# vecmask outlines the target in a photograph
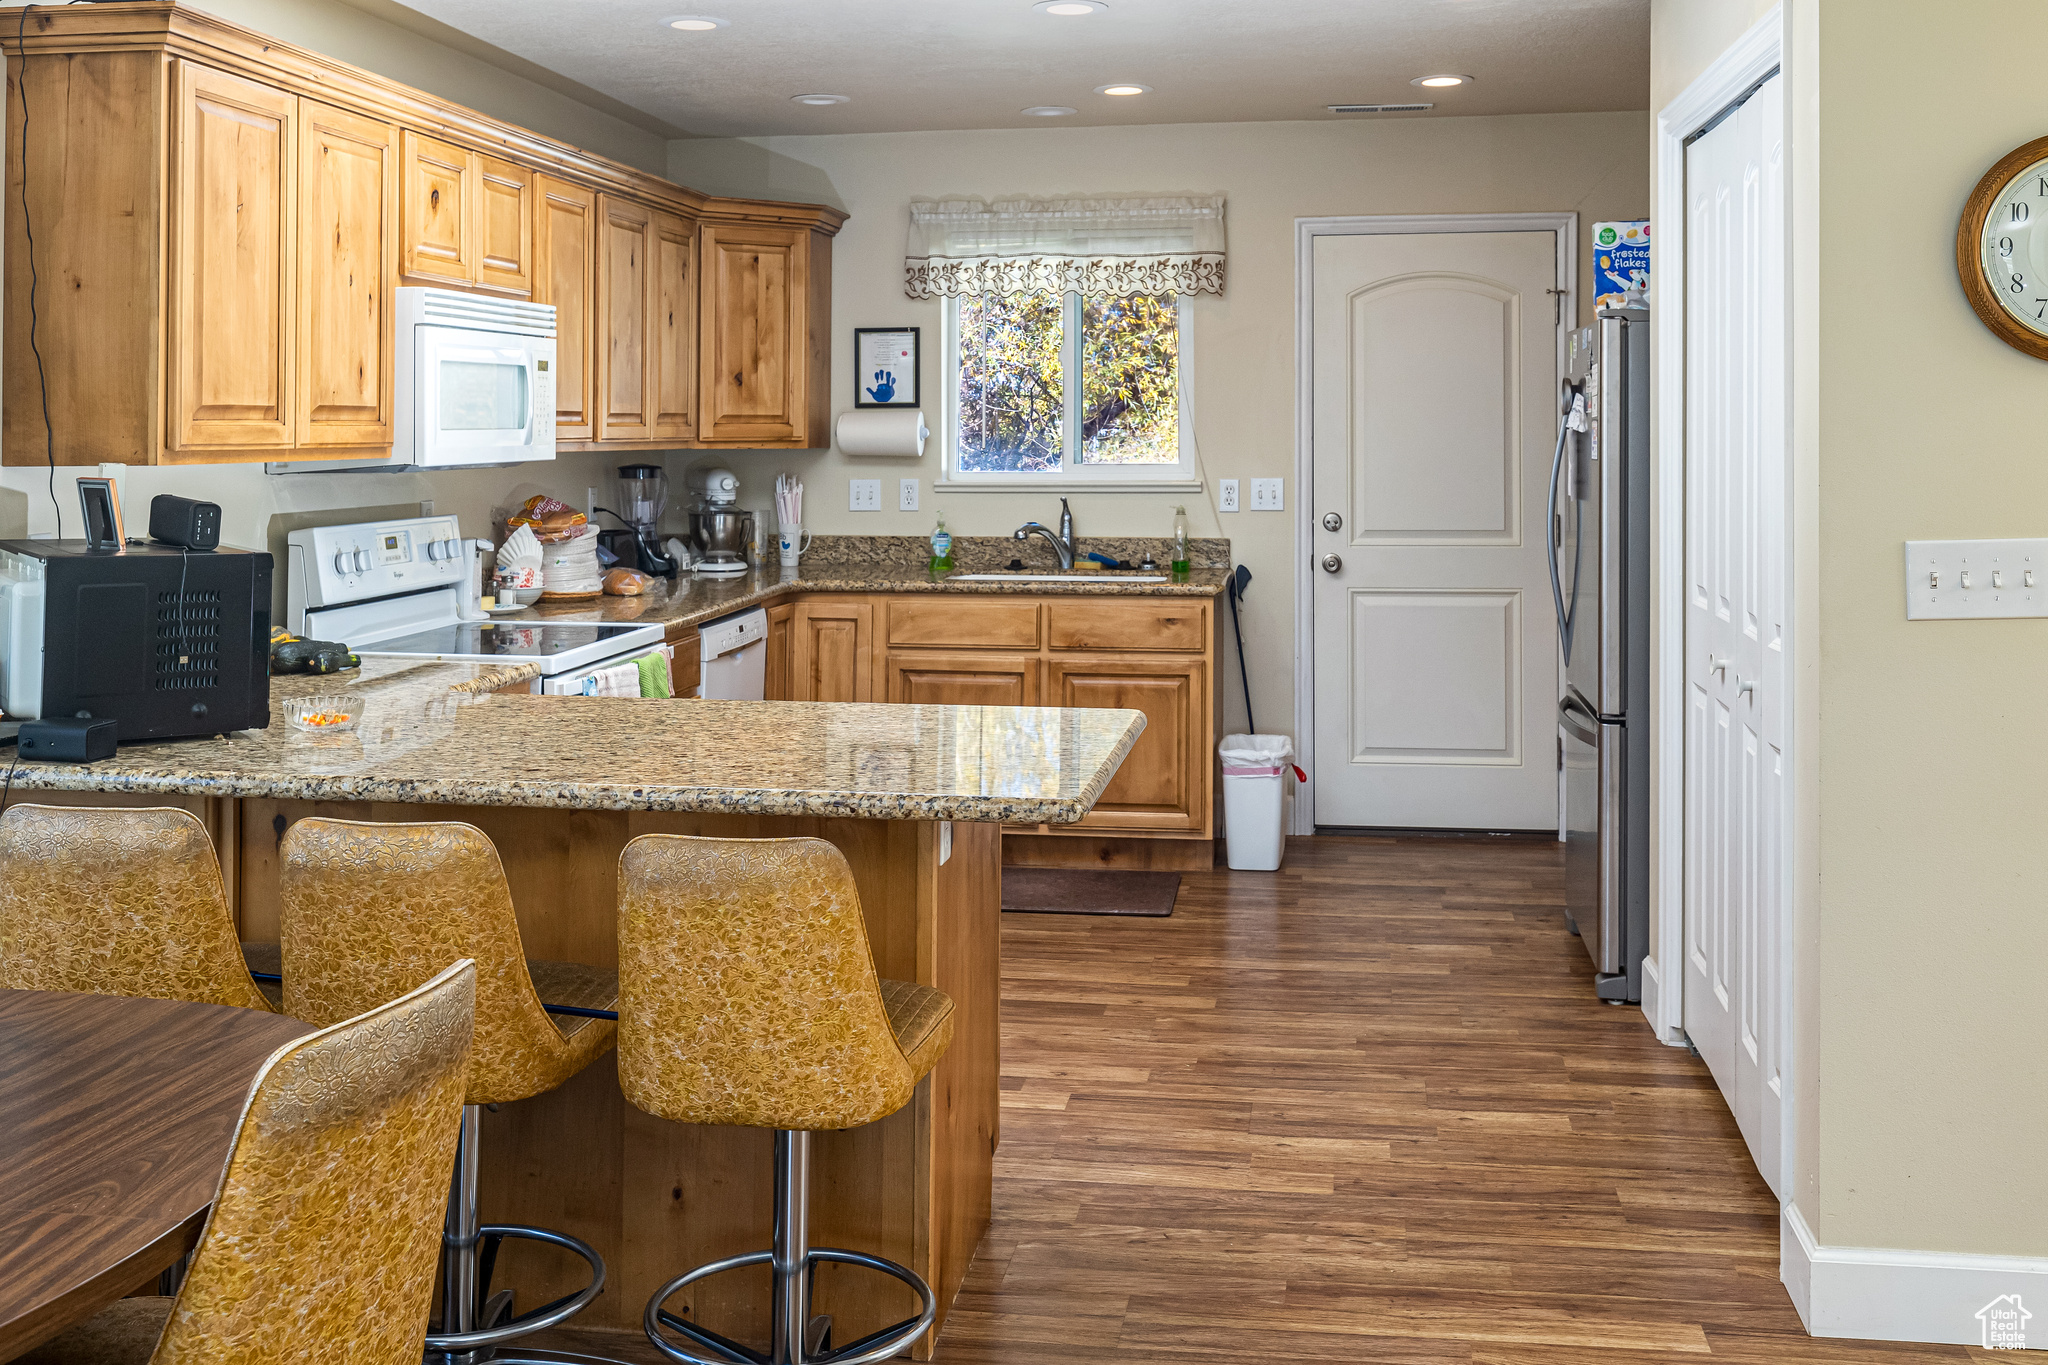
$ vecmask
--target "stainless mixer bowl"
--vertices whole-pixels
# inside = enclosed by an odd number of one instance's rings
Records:
[[[693,510],[689,515],[689,528],[691,540],[706,557],[715,560],[744,560],[750,539],[751,512],[739,510]]]

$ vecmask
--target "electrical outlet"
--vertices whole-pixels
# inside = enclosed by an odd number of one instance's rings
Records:
[[[1283,492],[1284,480],[1280,478],[1256,478],[1251,481],[1252,498],[1251,505],[1252,510],[1283,510]]]
[[[919,507],[919,480],[915,478],[907,478],[899,480],[899,511],[917,511]]]
[[[849,483],[849,510],[854,511],[879,511],[881,504],[880,479],[851,479]]]
[[[1218,482],[1218,511],[1233,513],[1239,511],[1239,481],[1235,479],[1223,479]]]

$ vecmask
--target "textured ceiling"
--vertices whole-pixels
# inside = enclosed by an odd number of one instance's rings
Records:
[[[1108,0],[1108,11],[1077,19],[1035,13],[1027,0],[410,0],[411,8],[694,134],[716,136],[1341,118],[1323,107],[1333,103],[1434,101],[1433,113],[1398,117],[1631,110],[1648,106],[1649,0]],[[709,33],[675,32],[661,22],[682,13],[729,19],[729,26]],[[1476,78],[1457,90],[1421,91],[1412,78],[1447,71]],[[807,91],[845,94],[849,103],[821,108],[793,104],[790,97]],[[1121,99],[1092,93],[1112,81],[1151,85],[1155,93]],[[1076,116],[1043,120],[1018,113],[1031,105],[1074,105]]]

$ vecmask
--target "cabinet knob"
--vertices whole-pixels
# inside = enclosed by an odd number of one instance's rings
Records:
[[[1338,573],[1342,567],[1342,561],[1339,555],[1331,553],[1325,555],[1321,561],[1321,567],[1328,573]]]

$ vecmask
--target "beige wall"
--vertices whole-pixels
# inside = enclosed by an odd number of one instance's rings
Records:
[[[2048,9],[2019,0],[1947,8],[1909,0],[1828,0],[1820,6],[1818,405],[1820,651],[1818,1016],[1820,1237],[1824,1242],[2034,1255],[2048,1254],[2048,876],[2048,713],[2036,701],[2036,680],[2048,674],[2048,620],[1908,623],[1904,618],[1901,542],[1908,539],[2048,535],[2048,467],[2038,434],[2048,405],[2048,365],[2009,348],[1978,322],[1959,289],[1952,250],[1959,211],[1978,178],[2003,154],[2045,132],[2032,52],[2048,42]]]
[[[428,38],[340,0],[209,0],[201,7],[282,40],[298,44],[658,174],[665,171],[667,137],[575,100],[544,84]],[[510,506],[534,492],[547,492],[581,506],[586,486],[600,482],[609,492],[616,456],[567,455],[552,464],[454,474],[329,474],[270,477],[257,465],[215,465],[167,469],[129,468],[123,479],[123,499],[131,524],[146,519],[149,497],[164,491],[221,502],[224,542],[261,548],[272,514],[433,502],[437,511],[457,513],[465,532],[484,536],[495,508]],[[10,468],[0,471],[0,533],[49,532],[57,525],[44,469]],[[79,507],[72,479],[95,469],[59,470],[55,487],[67,535],[78,535]],[[1,117],[17,117],[18,105],[10,99]]]
[[[847,410],[854,399],[847,351],[853,327],[915,325],[924,329],[924,409],[937,425],[941,305],[906,299],[902,282],[907,203],[913,196],[1220,190],[1229,196],[1229,291],[1195,300],[1190,339],[1193,420],[1208,487],[1204,493],[1082,493],[1071,497],[1080,534],[1167,534],[1175,502],[1186,502],[1197,535],[1227,535],[1254,576],[1243,621],[1259,728],[1291,733],[1294,638],[1294,220],[1305,216],[1574,210],[1583,222],[1644,215],[1648,207],[1643,115],[1626,113],[1343,123],[1272,123],[861,135],[672,143],[671,177],[714,192],[831,199],[853,214],[835,244],[833,412]],[[956,534],[1003,535],[1029,519],[1052,520],[1056,494],[932,493],[939,466],[935,441],[921,461],[855,460],[833,453],[755,456],[732,462],[750,488],[779,469],[795,470],[807,483],[806,523],[826,533],[925,534],[940,507]],[[1214,479],[1287,478],[1286,512],[1214,512]],[[846,480],[856,476],[883,479],[885,512],[849,513]],[[897,479],[915,476],[925,484],[918,513],[894,512]],[[1233,664],[1225,683],[1227,725],[1242,725],[1243,703]]]
[[[1778,0],[1651,0],[1652,38],[1650,108],[1653,114],[1664,108],[1772,7]]]

